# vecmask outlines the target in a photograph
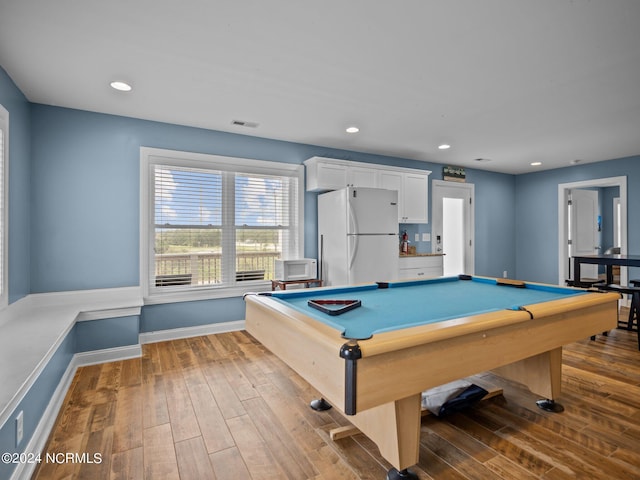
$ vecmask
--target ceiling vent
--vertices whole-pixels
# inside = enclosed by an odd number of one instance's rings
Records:
[[[249,128],[256,128],[260,125],[256,122],[253,122],[237,120],[233,120],[231,123],[235,126],[239,126]]]

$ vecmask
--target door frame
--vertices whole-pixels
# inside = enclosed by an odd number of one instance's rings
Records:
[[[431,237],[432,253],[438,253],[435,239],[434,220],[435,205],[439,203],[435,201],[437,187],[457,189],[467,191],[471,200],[468,212],[469,212],[469,243],[467,253],[465,260],[465,273],[471,275],[475,274],[475,185],[470,183],[445,181],[443,180],[432,180],[431,190],[432,220],[432,230]]]
[[[627,176],[613,177],[603,178],[559,184],[558,188],[558,284],[562,286],[569,277],[569,267],[566,256],[566,248],[568,241],[568,221],[565,206],[568,200],[568,194],[571,189],[575,189],[597,187],[619,187],[619,194],[621,210],[621,227],[620,225],[621,237],[620,242],[621,254],[627,254]],[[627,268],[623,267],[621,270],[621,276],[620,280],[621,284],[627,284]]]
[[[571,204],[572,219],[567,222],[571,238],[571,255],[594,255],[602,252],[602,247],[600,244],[600,233],[598,229],[597,216],[603,214],[600,209],[602,199],[601,192],[595,188],[576,188],[567,190]],[[591,279],[598,279],[599,265],[583,264],[581,271],[582,278]],[[592,238],[585,238],[590,234]],[[567,261],[568,268],[571,268]]]

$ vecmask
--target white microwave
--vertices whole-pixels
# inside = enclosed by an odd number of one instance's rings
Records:
[[[275,279],[283,281],[308,280],[317,278],[317,263],[316,259],[302,258],[304,259],[275,260]]]

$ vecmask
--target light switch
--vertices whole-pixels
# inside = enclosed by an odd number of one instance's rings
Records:
[[[422,241],[430,241],[430,233],[423,233],[422,236]]]

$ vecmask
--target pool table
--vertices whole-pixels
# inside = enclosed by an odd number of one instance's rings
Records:
[[[611,292],[592,292],[579,289],[474,276],[460,276],[423,280],[298,290],[246,295],[246,330],[316,388],[328,402],[347,415],[351,423],[376,443],[381,453],[393,466],[387,478],[417,478],[407,468],[418,463],[421,411],[421,391],[488,370],[524,384],[534,393],[542,397],[541,406],[553,409],[560,393],[562,346],[616,327],[619,295]],[[361,305],[341,313],[335,311],[357,300]],[[319,303],[326,311],[317,309]]]

